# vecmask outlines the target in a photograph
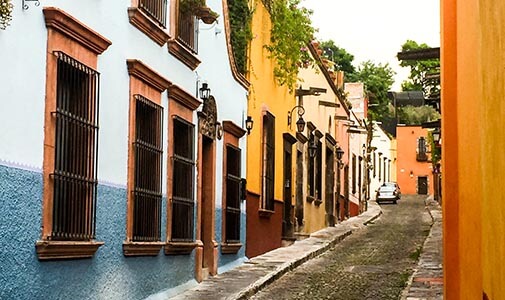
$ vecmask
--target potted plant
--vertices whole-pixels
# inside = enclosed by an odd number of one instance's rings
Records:
[[[5,30],[7,26],[9,26],[12,19],[12,14],[13,6],[11,2],[11,0],[0,0],[0,29]]]
[[[216,12],[212,11],[206,4],[205,0],[181,0],[179,5],[181,12],[186,13],[190,13],[200,19],[206,24],[211,24],[216,21],[219,16]]]

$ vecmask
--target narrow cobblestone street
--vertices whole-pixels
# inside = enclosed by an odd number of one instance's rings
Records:
[[[405,196],[396,204],[382,204],[383,215],[373,223],[349,237],[321,256],[306,263],[281,278],[254,296],[252,299],[344,299],[348,300],[357,299],[398,299],[417,263],[421,247],[430,229],[431,219],[425,209],[424,202],[425,196]]]

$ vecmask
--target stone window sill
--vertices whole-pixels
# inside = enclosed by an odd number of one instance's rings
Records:
[[[141,31],[159,45],[163,46],[170,38],[169,34],[164,30],[166,29],[162,27],[157,23],[155,22],[149,17],[141,10],[136,7],[128,7],[128,14],[130,23]]]
[[[165,243],[161,242],[126,242],[126,240],[123,244],[123,252],[124,256],[157,256]]]
[[[198,244],[196,241],[190,242],[175,242],[171,241],[166,243],[165,242],[164,251],[166,255],[173,255],[190,254]]]
[[[64,259],[92,258],[98,248],[104,244],[104,242],[88,241],[60,241],[40,240],[36,242],[36,250],[39,260]]]
[[[201,62],[192,51],[191,51],[185,46],[176,39],[172,39],[168,41],[168,50],[170,54],[171,54],[186,65],[192,70],[195,70]]]
[[[224,254],[236,254],[240,250],[243,245],[240,243],[221,243],[221,253]]]
[[[274,211],[265,209],[259,209],[258,213],[259,213],[260,218],[271,218],[271,217],[274,213]]]

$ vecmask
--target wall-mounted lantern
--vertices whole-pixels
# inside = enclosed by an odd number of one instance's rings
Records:
[[[249,135],[253,127],[253,124],[254,122],[251,116],[247,116],[247,118],[245,122],[247,133]]]
[[[315,139],[313,139],[309,144],[308,148],[309,152],[309,154],[310,158],[314,158],[316,155],[317,149],[317,145]]]
[[[434,143],[437,144],[440,142],[440,138],[441,134],[439,129],[437,127],[432,133]]]
[[[338,146],[336,151],[337,159],[339,162],[340,163],[342,159],[344,152],[344,150],[339,146]]]
[[[414,177],[413,171],[411,170],[409,175],[411,179],[412,178]]]
[[[295,109],[299,109],[297,111],[297,113],[299,117],[296,123],[297,129],[298,132],[301,133],[303,132],[305,128],[305,124],[306,124],[302,116],[304,115],[305,111],[305,110],[302,105],[298,105],[294,107],[293,107],[291,111],[288,112],[288,125],[291,129],[292,118],[292,114]]]
[[[223,136],[223,128],[220,122],[216,122],[216,136],[218,140],[221,140]]]
[[[199,89],[200,95],[200,99],[204,100],[204,101],[208,99],[210,95],[210,88],[208,88],[208,84],[206,83],[202,83],[202,87]]]

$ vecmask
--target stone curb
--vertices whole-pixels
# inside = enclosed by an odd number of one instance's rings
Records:
[[[433,212],[434,205],[431,203],[437,203],[433,199],[431,195],[425,199],[425,208],[430,216],[432,220],[432,224],[430,228],[430,231],[427,236],[423,244],[420,256],[417,265],[413,270],[413,272],[409,278],[406,286],[402,291],[400,299],[404,300],[415,299],[409,296],[410,290],[411,290],[414,279],[419,271],[423,268],[418,264],[420,264],[422,255],[425,250],[426,245],[432,236],[432,232],[435,225],[442,222],[441,215],[435,216]],[[438,203],[434,206],[440,208],[440,205]]]
[[[357,230],[361,229],[368,224],[379,218],[382,213],[379,205],[370,203],[368,211],[358,216],[354,217],[339,224],[332,228],[326,228],[312,234],[308,239],[323,239],[328,236],[326,233],[332,229],[343,226],[349,227],[347,230],[337,235],[332,236],[330,239],[319,248],[307,253],[301,257],[285,263],[281,265],[275,270],[264,276],[237,294],[225,299],[230,300],[243,300],[249,298],[285,274],[311,259],[316,257],[327,251],[332,247],[340,242]],[[364,218],[366,221],[361,222]],[[318,237],[322,234],[322,238]]]

